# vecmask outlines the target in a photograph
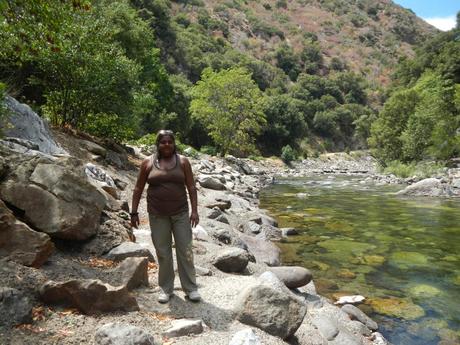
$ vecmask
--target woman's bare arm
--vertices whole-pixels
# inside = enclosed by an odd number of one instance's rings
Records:
[[[151,168],[151,158],[146,158],[142,163],[139,172],[138,176],[133,192],[132,200],[131,217],[131,225],[136,228],[139,226],[139,218],[137,215],[138,207],[142,193],[144,189],[147,180],[148,174]]]
[[[191,210],[190,221],[193,228],[199,223],[199,218],[197,208],[197,202],[198,204],[197,196],[197,192],[191,165],[188,159],[184,156],[180,156],[180,161],[183,168],[184,173],[185,177],[185,183],[190,199],[191,206]]]

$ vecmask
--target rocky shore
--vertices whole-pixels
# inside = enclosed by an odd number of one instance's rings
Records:
[[[314,285],[315,278],[306,268],[281,266],[279,249],[274,242],[293,233],[292,229],[280,229],[275,220],[258,208],[258,192],[275,177],[302,176],[312,173],[346,173],[363,175],[363,180],[375,177],[375,163],[365,155],[345,159],[333,156],[304,161],[289,169],[276,159],[254,162],[231,157],[221,158],[202,156],[191,159],[198,187],[200,226],[194,229],[194,254],[202,303],[192,303],[186,299],[177,280],[175,294],[168,304],[158,304],[157,271],[155,252],[151,243],[145,201],[141,200],[139,229],[133,231],[129,224],[129,203],[137,174],[137,168],[144,157],[134,149],[72,133],[54,132],[52,136],[41,122],[38,131],[29,131],[26,136],[10,132],[8,138],[0,144],[0,343],[5,344],[232,344],[322,344],[353,345],[388,344],[378,331],[378,326],[347,299],[340,306],[317,294]],[[458,179],[454,177],[446,183],[454,190]]]

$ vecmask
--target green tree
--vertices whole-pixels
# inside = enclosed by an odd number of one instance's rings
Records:
[[[216,72],[208,68],[203,71],[200,81],[192,88],[192,100],[190,108],[193,117],[203,123],[222,154],[231,153],[242,157],[254,152],[255,148],[254,143],[255,137],[261,130],[265,123],[265,117],[263,113],[263,95],[251,77],[250,73],[244,68],[228,69]]]
[[[392,95],[385,104],[378,118],[373,124],[371,128],[371,136],[369,139],[369,143],[376,157],[380,159],[382,163],[398,160],[402,157],[402,148],[403,144],[401,138],[401,134],[406,130],[408,118],[414,111],[419,99],[417,92],[413,90],[401,90]]]
[[[277,67],[281,68],[294,82],[297,78],[300,72],[300,59],[298,55],[294,51],[292,47],[285,43],[284,43],[275,51],[275,55],[277,62]]]
[[[268,125],[265,128],[258,141],[263,148],[264,146],[266,152],[270,154],[279,154],[282,147],[288,145],[295,146],[296,140],[300,139],[306,135],[308,127],[303,117],[302,108],[302,102],[293,98],[286,94],[267,97],[264,111]]]

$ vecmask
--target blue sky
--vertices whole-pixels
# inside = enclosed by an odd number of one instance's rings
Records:
[[[440,29],[446,31],[456,26],[456,15],[459,10],[460,12],[460,0],[392,0],[396,3],[406,8],[409,8],[415,12],[417,16],[421,17],[426,21]]]

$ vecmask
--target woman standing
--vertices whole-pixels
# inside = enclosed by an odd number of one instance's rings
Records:
[[[190,163],[186,157],[177,154],[174,135],[172,131],[162,130],[158,132],[156,140],[157,154],[145,159],[142,163],[133,194],[132,202],[131,225],[136,228],[139,226],[138,207],[140,199],[146,183],[150,184],[147,191],[147,204],[152,240],[157,254],[159,267],[158,282],[161,290],[158,299],[160,303],[168,302],[173,293],[174,283],[174,272],[172,250],[172,233],[174,237],[178,270],[182,288],[189,300],[198,302],[201,298],[197,290],[192,248],[192,231],[191,227],[195,227],[199,222],[197,210],[197,193]],[[190,198],[191,208],[190,218],[187,198],[186,187]]]

